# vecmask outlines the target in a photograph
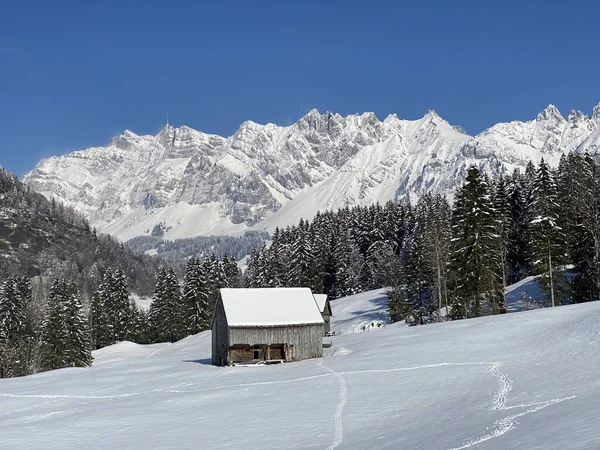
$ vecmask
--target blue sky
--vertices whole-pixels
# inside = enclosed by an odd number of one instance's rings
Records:
[[[594,1],[442,1],[412,2],[396,1],[190,1],[20,1],[3,2],[0,19],[0,164],[21,175],[32,168],[40,158],[110,142],[110,138],[128,128],[139,134],[159,132],[168,110],[171,123],[230,136],[244,119],[289,125],[314,107],[346,114],[373,110],[381,119],[393,111],[403,118],[421,118],[429,108],[474,134],[499,121],[530,119],[551,102],[565,115],[573,108],[589,113],[600,100],[600,54],[598,50],[600,6]]]

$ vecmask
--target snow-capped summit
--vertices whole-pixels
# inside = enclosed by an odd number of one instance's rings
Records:
[[[592,116],[592,120],[598,123],[600,123],[600,103],[594,107],[593,110]]]
[[[160,223],[170,239],[205,234],[234,234],[250,229],[269,229],[297,222],[301,217],[310,218],[319,210],[405,198],[415,199],[424,192],[450,193],[462,182],[467,166],[474,164],[489,172],[509,172],[516,168],[524,168],[530,159],[537,163],[542,157],[551,164],[557,164],[561,154],[571,151],[597,153],[600,146],[600,104],[589,117],[574,110],[565,119],[554,105],[549,105],[532,121],[500,123],[473,137],[457,126],[453,126],[431,109],[418,120],[403,120],[393,114],[380,121],[374,113],[352,114],[347,116],[313,109],[293,124],[285,127],[245,121],[230,138],[208,134],[190,128],[167,125],[155,136],[140,136],[128,130],[113,139],[107,147],[96,147],[41,161],[24,179],[34,189],[49,197],[54,197],[83,211],[95,227],[124,239],[149,233]]]

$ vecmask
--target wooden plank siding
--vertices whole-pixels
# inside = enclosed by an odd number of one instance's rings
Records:
[[[243,363],[245,362],[254,363],[262,361],[275,360],[295,361],[314,358],[319,358],[323,356],[323,340],[325,323],[320,323],[288,325],[248,326],[229,326],[223,302],[220,295],[215,305],[212,321],[212,363],[219,366],[228,365],[237,362]]]
[[[325,314],[322,315],[324,322],[324,333],[325,335],[330,332],[330,316]]]
[[[220,299],[216,302],[211,329],[212,327],[212,361],[213,365],[226,365],[228,362],[229,339],[228,326],[222,301]]]
[[[323,356],[322,340],[324,333],[324,324],[309,324],[305,325],[272,326],[266,327],[229,327],[229,346],[243,344],[254,346],[259,345],[287,344],[293,348],[292,359],[299,360],[315,358],[319,358]]]

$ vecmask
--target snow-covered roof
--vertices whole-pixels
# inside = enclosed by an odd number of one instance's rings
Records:
[[[310,324],[323,323],[321,312],[318,308],[310,288],[222,288],[220,292],[228,326],[268,326]]]
[[[326,302],[328,297],[327,294],[313,294],[318,307],[321,312],[325,311]]]

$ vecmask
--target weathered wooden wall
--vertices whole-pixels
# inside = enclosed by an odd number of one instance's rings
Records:
[[[322,315],[324,322],[324,334],[326,334],[330,332],[330,316],[325,314]]]
[[[229,328],[229,345],[241,344],[254,345],[288,344],[293,347],[293,360],[299,360],[323,357],[322,339],[324,335],[324,324],[316,324],[285,326],[255,327],[249,327]]]
[[[219,298],[215,306],[212,325],[212,363],[215,365],[227,365],[227,361],[229,345],[229,340],[228,325],[226,319],[224,308],[222,302]]]

